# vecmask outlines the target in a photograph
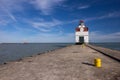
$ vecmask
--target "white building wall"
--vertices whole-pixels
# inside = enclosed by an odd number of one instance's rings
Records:
[[[84,39],[85,43],[89,43],[89,36],[84,36]]]
[[[75,35],[78,36],[87,36],[88,34],[88,32],[76,32]]]
[[[89,43],[89,33],[87,32],[77,32],[75,33],[76,39],[75,37],[76,41],[75,39],[76,43],[79,43],[79,37],[84,37],[84,41],[85,43]]]
[[[75,41],[78,43],[79,41],[79,36],[76,36],[75,40],[76,39]]]

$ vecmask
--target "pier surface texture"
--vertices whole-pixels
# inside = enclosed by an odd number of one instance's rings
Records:
[[[73,45],[71,46],[70,46],[60,49],[50,52],[44,54],[38,55],[31,57],[24,58],[23,60],[19,61],[10,62],[4,65],[0,65],[0,80],[120,80],[120,63],[117,61],[104,55],[97,51],[86,46],[77,45]],[[95,67],[94,64],[94,59],[96,58],[101,58],[102,62],[102,67],[100,68]]]

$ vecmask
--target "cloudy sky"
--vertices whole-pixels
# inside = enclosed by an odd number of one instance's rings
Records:
[[[0,0],[0,43],[5,42],[74,42],[75,40],[75,29],[78,25],[79,24],[79,20],[84,20],[85,23],[88,28],[89,26],[90,40],[92,42],[120,42],[120,0]]]

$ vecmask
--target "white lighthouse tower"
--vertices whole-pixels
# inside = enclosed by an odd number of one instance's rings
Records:
[[[84,21],[81,20],[79,25],[76,29],[75,36],[76,45],[77,44],[89,43],[89,37],[88,26],[87,28],[84,24]]]

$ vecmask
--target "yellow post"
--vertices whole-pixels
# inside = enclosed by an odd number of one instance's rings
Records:
[[[83,44],[81,46],[83,49]]]
[[[85,46],[85,44],[82,44],[83,49]]]
[[[101,67],[101,59],[100,58],[96,58],[94,61],[95,66],[99,68]]]

